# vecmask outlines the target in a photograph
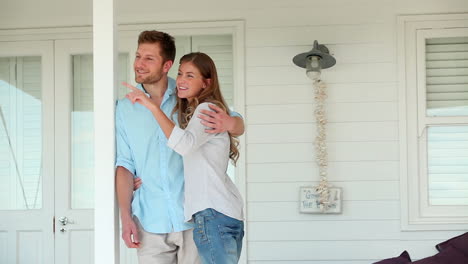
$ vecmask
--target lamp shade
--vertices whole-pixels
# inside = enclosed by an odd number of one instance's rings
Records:
[[[297,54],[293,59],[294,64],[300,67],[305,68],[307,67],[307,62],[308,58],[312,56],[316,56],[320,58],[319,62],[322,69],[330,68],[336,64],[336,60],[333,56],[329,54],[329,50],[328,49],[325,45],[320,44],[319,45],[317,40],[314,41],[313,49],[308,52]]]

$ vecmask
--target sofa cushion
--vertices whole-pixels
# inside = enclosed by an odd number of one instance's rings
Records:
[[[442,251],[447,248],[451,246],[459,250],[467,256],[468,256],[468,232],[450,239],[436,245],[436,247],[438,251]]]
[[[375,264],[406,264],[411,263],[411,260],[408,252],[406,251],[405,251],[401,253],[400,256],[392,258],[385,259],[378,262],[372,263]]]
[[[468,262],[468,256],[466,256],[463,252],[456,248],[452,246],[447,246],[449,247],[444,247],[444,249],[436,255],[429,257],[414,262],[412,263],[419,264],[467,264]]]

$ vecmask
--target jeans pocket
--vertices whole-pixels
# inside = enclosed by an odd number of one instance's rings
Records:
[[[238,220],[232,219],[226,219],[227,221],[222,224],[218,224],[219,233],[225,249],[228,254],[237,255],[241,248],[240,242],[242,244],[243,232],[244,232],[243,227],[243,222]]]

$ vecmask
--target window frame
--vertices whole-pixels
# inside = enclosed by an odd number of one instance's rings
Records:
[[[468,228],[468,206],[434,206],[429,204],[428,191],[427,158],[427,128],[431,126],[468,124],[468,116],[426,117],[426,75],[425,44],[427,38],[457,36],[461,33],[468,33],[468,14],[453,14],[449,15],[398,16],[398,51],[399,83],[399,100],[400,164],[401,226],[403,230],[459,230]]]

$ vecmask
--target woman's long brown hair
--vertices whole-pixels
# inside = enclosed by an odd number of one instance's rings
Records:
[[[200,72],[203,78],[211,80],[205,89],[202,89],[201,93],[193,100],[189,103],[187,99],[177,97],[177,102],[172,114],[178,112],[178,123],[181,128],[186,128],[197,106],[202,103],[207,102],[212,103],[218,106],[228,113],[230,112],[228,106],[223,97],[221,92],[216,67],[212,59],[207,54],[199,52],[195,52],[184,55],[180,60],[180,65],[189,62],[193,64]],[[230,141],[230,151],[229,156],[235,166],[239,156],[238,147],[239,143],[238,139],[229,133]]]

